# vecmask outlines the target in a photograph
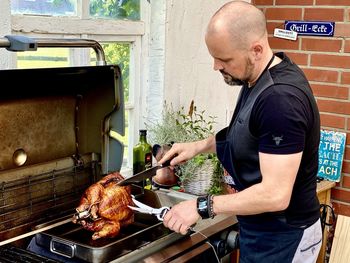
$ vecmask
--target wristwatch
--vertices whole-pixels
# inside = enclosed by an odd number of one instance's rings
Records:
[[[210,217],[209,212],[209,200],[208,195],[204,196],[199,196],[197,199],[197,211],[199,215],[200,215],[202,219],[206,219]]]

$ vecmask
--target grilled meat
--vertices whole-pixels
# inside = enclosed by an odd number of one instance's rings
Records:
[[[127,205],[133,205],[129,186],[119,186],[115,184],[124,178],[117,172],[104,176],[101,180],[87,188],[80,201],[79,205],[76,209],[77,213],[73,217],[72,222],[80,224],[84,227],[83,228],[93,232],[92,239],[95,240],[104,237],[114,237],[118,235],[121,227],[132,223],[134,219],[132,210]]]

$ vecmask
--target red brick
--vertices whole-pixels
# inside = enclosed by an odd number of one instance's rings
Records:
[[[350,147],[345,147],[344,156],[344,160],[350,160]]]
[[[273,0],[253,0],[252,3],[253,4],[258,6],[259,5],[273,5]]]
[[[350,216],[350,204],[348,205],[341,203],[335,202],[337,201],[332,201],[333,208],[335,212],[335,214],[345,215],[346,216]]]
[[[345,188],[350,188],[350,177],[345,175],[343,175],[342,180],[342,186]]]
[[[328,21],[344,21],[344,8],[316,8],[312,7],[314,8],[305,8],[304,13],[304,20],[309,20]]]
[[[336,52],[337,52],[341,51],[342,41],[342,40],[319,39],[312,38],[302,38],[302,41],[301,50],[314,51]]]
[[[340,68],[349,68],[350,64],[350,56],[333,55],[319,54],[312,54],[311,57],[311,66],[331,67]]]
[[[350,173],[350,161],[348,161],[344,160],[343,163],[342,171],[345,173]]]
[[[313,0],[276,0],[275,5],[295,5],[302,6],[309,5],[313,5]]]
[[[350,147],[345,147],[344,158],[344,159],[349,160],[350,160]],[[348,120],[349,122],[349,119]]]
[[[292,61],[298,65],[307,65],[308,63],[308,54],[303,53],[289,52],[291,51],[285,53],[290,57],[290,58]]]
[[[283,20],[281,21],[288,20],[300,20],[302,17],[302,9],[300,8],[267,8],[266,11],[266,19],[269,20]]]
[[[322,99],[318,99],[317,102],[318,106],[320,111],[325,112],[331,113],[346,114],[350,114],[350,102],[338,101],[328,100]]]
[[[350,37],[350,24],[346,23],[336,23],[335,28],[334,36],[337,37]]]
[[[274,29],[277,28],[284,29],[284,23],[282,22],[267,22],[267,28],[268,34],[273,35],[274,33]]]
[[[277,50],[275,51],[288,50],[294,50],[298,49],[299,44],[298,41],[295,41],[278,38],[272,37],[270,37],[269,40],[270,46],[271,48]]]
[[[346,145],[350,145],[350,133],[347,133],[346,138]],[[349,120],[349,119],[348,118],[348,120]],[[349,126],[349,125],[348,124],[348,126]],[[349,127],[348,128],[349,130]]]
[[[350,202],[350,191],[346,191],[340,188],[333,188],[331,194],[332,199],[334,199],[340,201],[346,202]]]
[[[347,87],[343,87],[328,85],[315,84],[311,84],[312,89],[315,95],[315,96],[320,97],[332,98],[339,99],[348,99],[349,95],[349,88]]]
[[[340,6],[348,6],[350,3],[350,1],[348,0],[316,0],[316,5],[323,5]]]
[[[324,126],[334,128],[344,129],[345,127],[345,119],[344,117],[327,114],[320,114],[321,121],[321,125]]]
[[[341,75],[341,83],[344,84],[350,84],[350,72],[342,72]]]
[[[350,40],[346,40],[345,42],[344,49],[345,54],[346,53],[350,53]]]
[[[330,82],[336,83],[338,80],[338,71],[327,70],[323,70],[310,68],[302,68],[306,76],[309,81]]]

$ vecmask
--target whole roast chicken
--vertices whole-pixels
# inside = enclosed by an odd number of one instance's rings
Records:
[[[119,186],[115,183],[123,179],[124,179],[117,171],[102,178],[101,180],[87,188],[82,197],[79,205],[76,209],[77,213],[72,218],[73,223],[77,223],[82,225],[84,229],[94,232],[92,239],[94,240],[105,237],[113,238],[119,234],[121,227],[132,223],[134,219],[133,212],[127,205],[134,206],[132,199],[129,186]]]

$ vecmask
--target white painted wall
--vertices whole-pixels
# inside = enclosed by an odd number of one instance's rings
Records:
[[[206,114],[218,117],[217,121],[216,130],[226,126],[234,108],[240,88],[238,87],[231,87],[225,84],[220,73],[213,70],[213,61],[208,51],[204,41],[205,29],[211,17],[220,6],[227,2],[227,0],[218,0],[214,1],[200,0],[168,0],[167,4],[165,58],[165,68],[164,97],[167,102],[171,102],[176,108],[183,106],[188,107],[193,98],[199,110],[205,110]]]
[[[9,10],[10,10],[10,0],[1,0],[0,3],[0,8],[1,12],[0,17],[0,37],[6,36],[11,34],[11,25],[10,20],[11,22]],[[13,68],[14,62],[14,57],[12,53],[8,51],[4,48],[0,48],[0,69],[6,69]]]

